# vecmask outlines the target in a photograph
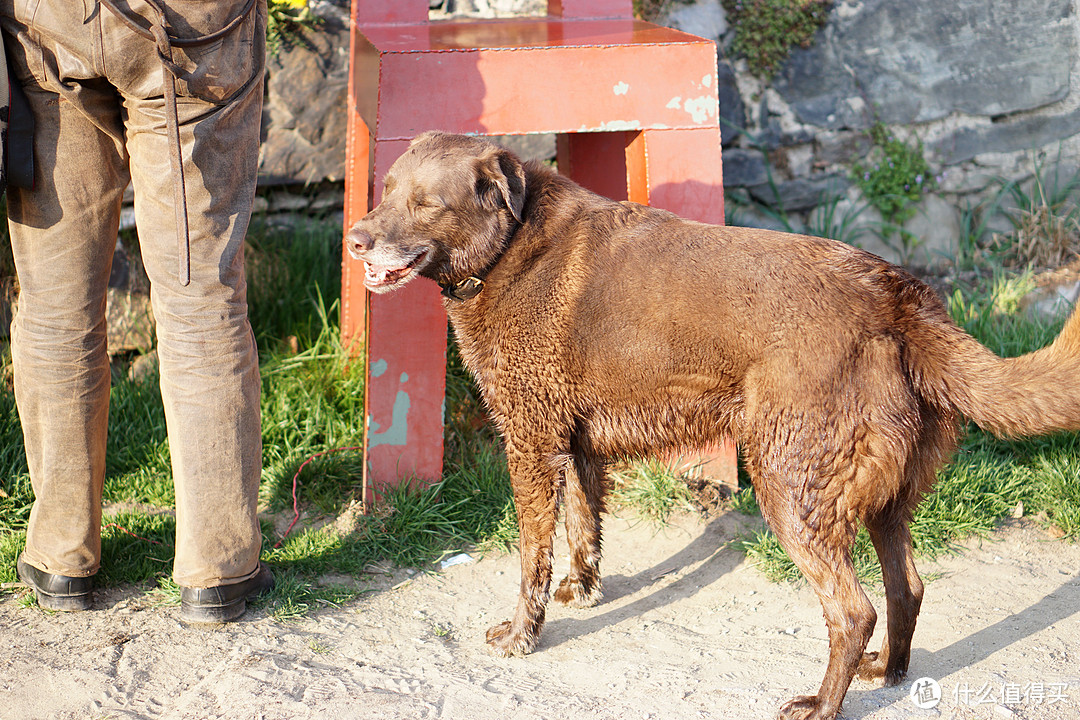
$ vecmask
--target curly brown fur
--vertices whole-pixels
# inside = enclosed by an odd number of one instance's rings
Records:
[[[999,359],[956,327],[933,292],[903,270],[839,242],[761,230],[710,226],[684,220],[661,210],[600,198],[537,163],[521,164],[511,153],[474,138],[427,133],[391,169],[383,202],[348,233],[349,251],[369,264],[368,286],[374,292],[387,292],[421,274],[449,288],[471,276],[484,284],[477,296],[446,302],[461,352],[505,441],[520,527],[522,588],[514,617],[488,632],[488,641],[500,655],[527,653],[537,644],[551,587],[552,545],[560,493],[564,496],[572,565],[554,599],[580,607],[599,600],[600,524],[608,461],[709,446],[727,433],[740,444],[764,517],[819,596],[829,631],[831,655],[818,695],[795,698],[780,710],[786,718],[833,718],[855,673],[896,685],[905,675],[923,588],[914,566],[908,525],[915,507],[955,448],[961,415],[999,434],[1022,435],[1080,428],[1080,317],[1075,313],[1054,345],[1021,358]],[[855,575],[849,552],[859,523],[867,527],[881,562],[887,599],[888,631],[880,652],[863,654],[877,618]]]

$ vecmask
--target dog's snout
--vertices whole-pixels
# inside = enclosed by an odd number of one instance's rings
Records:
[[[354,258],[358,259],[367,251],[371,250],[374,245],[374,238],[372,234],[358,226],[353,226],[347,234],[345,242],[350,253]]]

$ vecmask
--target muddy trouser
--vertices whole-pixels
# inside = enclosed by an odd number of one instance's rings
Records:
[[[243,249],[255,187],[263,87],[265,0],[218,42],[172,50],[172,61],[184,71],[176,84],[176,113],[188,227],[186,240],[179,241],[176,186],[171,160],[162,65],[155,45],[94,0],[0,0],[0,10],[12,79],[23,84],[35,118],[33,189],[9,188],[9,225],[20,291],[11,337],[15,390],[35,499],[30,516],[24,560],[49,573],[78,577],[96,573],[100,562],[101,511],[111,370],[106,348],[105,303],[123,196],[129,180],[134,190],[136,223],[155,316],[160,373],[176,497],[176,542],[173,578],[181,586],[206,587],[243,581],[257,573],[261,538],[256,512],[261,456],[258,359],[247,312]],[[171,37],[211,34],[243,11],[244,1],[168,0],[165,16]],[[116,0],[119,9],[148,27],[156,17],[146,0]]]

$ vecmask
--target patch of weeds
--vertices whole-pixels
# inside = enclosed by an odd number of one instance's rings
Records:
[[[268,5],[267,30],[267,50],[272,55],[277,55],[283,47],[290,47],[302,40],[304,31],[315,29],[323,21],[311,11],[308,0],[269,0]]]
[[[16,563],[19,555],[25,547],[25,529],[18,530],[5,530],[0,533],[0,583],[10,583],[17,581]]]
[[[1011,199],[1016,208],[1007,214],[1015,229],[1011,233],[994,235],[992,245],[1001,263],[1007,267],[1018,268],[1052,268],[1060,266],[1080,254],[1080,210],[1075,197],[1080,187],[1080,170],[1065,178],[1060,177],[1060,154],[1059,161],[1051,172],[1040,159],[1036,158],[1031,192],[1025,190],[1023,184],[1014,181],[1002,184],[1001,195]]]
[[[446,624],[431,622],[430,624],[432,635],[445,641],[453,640],[453,628],[450,624]]]
[[[333,647],[327,644],[324,644],[313,638],[309,640],[308,646],[311,651],[316,654],[321,655],[329,654],[333,651]]]
[[[180,588],[175,582],[169,574],[158,578],[157,585],[153,588],[145,593],[144,596],[153,607],[179,607],[181,603]]]
[[[760,508],[757,503],[755,494],[752,487],[741,487],[738,492],[732,496],[731,507],[734,511],[744,515],[760,515]]]
[[[670,466],[656,460],[634,462],[629,467],[612,473],[612,499],[616,505],[630,508],[637,514],[655,525],[664,525],[674,511],[693,510],[693,496],[684,478],[673,471]]]
[[[788,57],[795,46],[806,48],[811,45],[817,32],[826,22],[831,2],[827,0],[722,0],[729,22],[736,29],[731,48],[733,53],[745,57],[752,73],[766,80],[770,79]]]
[[[0,549],[6,543],[8,535],[26,529],[33,495],[24,450],[21,426],[15,404],[14,393],[9,389],[0,389]],[[10,355],[5,353],[4,363],[10,363]],[[0,566],[0,578],[4,578],[4,568]],[[4,557],[1,549],[0,557]]]
[[[880,212],[885,222],[881,233],[887,243],[894,235],[898,235],[901,244],[898,248],[907,259],[920,241],[903,228],[904,223],[913,217],[924,194],[936,187],[936,181],[925,158],[921,141],[917,137],[912,144],[902,140],[880,122],[872,126],[869,133],[874,146],[866,163],[856,163],[852,170],[852,178],[869,204]]]
[[[1019,300],[1034,288],[1033,274],[1028,271],[1017,276],[999,271],[981,282],[969,293],[958,287],[948,301],[949,312],[954,321],[997,355],[1005,357],[1013,357],[1051,343],[1064,325],[1064,317],[1052,322],[1032,317],[1020,311]]]
[[[1000,264],[995,262],[993,255],[984,245],[983,238],[987,234],[990,219],[999,211],[1002,196],[1000,192],[988,203],[972,204],[969,199],[961,210],[960,217],[961,230],[958,238],[955,265],[958,270],[972,270]]]
[[[288,228],[273,227],[264,219],[254,218],[246,240],[245,261],[248,280],[249,318],[258,343],[261,357],[272,353],[282,356],[304,352],[324,338],[327,327],[332,324],[332,303],[326,303],[323,299],[340,297],[341,227],[338,222],[310,220]]]
[[[313,503],[319,513],[328,514],[354,496],[362,494],[362,453],[346,449],[363,447],[363,404],[365,376],[363,363],[351,362],[348,352],[341,346],[337,325],[330,319],[331,311],[317,298],[310,301],[317,308],[320,325],[317,336],[303,340],[305,349],[295,355],[287,350],[272,350],[263,361],[262,382],[263,479],[260,492],[262,504],[273,511],[291,508],[294,478],[303,463],[311,459],[298,478],[305,506]]]
[[[277,565],[273,565],[275,580],[275,589],[252,600],[249,604],[256,609],[263,609],[269,617],[280,623],[291,623],[309,615],[313,608],[320,606],[331,606],[336,607],[363,594],[367,591],[355,586],[337,585],[323,586],[311,581],[310,577],[298,571]]]
[[[1056,438],[1057,446],[1034,460],[1035,472],[1046,479],[1037,492],[1035,502],[1036,517],[1046,526],[1052,534],[1075,539],[1080,535],[1080,482],[1076,482],[1080,475],[1080,435],[1071,435],[1063,435]]]

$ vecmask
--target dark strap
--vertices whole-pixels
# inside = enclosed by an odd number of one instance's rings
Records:
[[[35,119],[29,103],[19,82],[14,81],[9,84],[10,97],[9,116],[5,148],[6,178],[8,186],[30,189],[34,187],[34,164],[33,143]],[[0,54],[4,50],[0,46]]]
[[[168,32],[164,6],[157,0],[142,0],[154,10],[155,19],[151,22],[137,15],[137,20],[121,10],[110,0],[99,0],[102,4],[137,34],[154,42],[161,63],[166,104],[166,127],[170,151],[170,159],[174,180],[174,203],[177,231],[180,285],[187,286],[190,282],[190,240],[186,199],[186,190],[179,132],[176,93],[176,80],[185,77],[188,73],[173,61],[171,48],[200,46],[216,41],[239,26],[255,6],[257,0],[249,0],[241,12],[221,29],[210,34],[191,38],[179,38],[171,36]],[[149,27],[144,27],[137,21],[149,22]]]
[[[485,284],[483,280],[475,276],[469,276],[464,280],[451,284],[440,284],[442,295],[457,302],[463,302],[476,296],[483,290]]]

